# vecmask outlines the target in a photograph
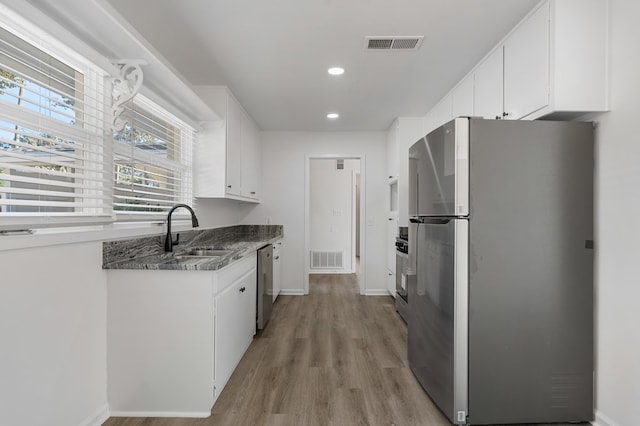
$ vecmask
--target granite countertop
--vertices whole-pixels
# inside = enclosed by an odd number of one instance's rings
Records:
[[[253,253],[258,249],[283,238],[283,227],[279,225],[237,225],[229,227],[179,232],[180,236],[180,244],[174,246],[174,252],[164,252],[164,235],[160,236],[138,238],[127,240],[112,241],[103,243],[103,269],[160,270],[218,270]],[[211,257],[203,257],[185,256],[185,254],[195,248],[223,249],[230,252],[221,256]]]

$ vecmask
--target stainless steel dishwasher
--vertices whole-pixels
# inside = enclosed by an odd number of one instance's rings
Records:
[[[263,330],[270,318],[272,309],[273,299],[273,246],[269,244],[258,250],[257,263],[257,329]]]

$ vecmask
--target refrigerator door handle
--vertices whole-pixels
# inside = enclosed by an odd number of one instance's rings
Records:
[[[406,275],[408,276],[412,276],[416,275],[417,271],[416,257],[418,228],[420,222],[415,222],[416,218],[411,218],[408,228],[408,255]]]

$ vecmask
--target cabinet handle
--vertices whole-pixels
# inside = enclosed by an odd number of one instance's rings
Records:
[[[240,292],[244,292],[246,289],[244,286],[239,289]]]
[[[279,256],[277,256],[276,255],[275,260],[278,260],[279,258]]]
[[[254,195],[257,193],[255,191],[251,191],[250,194]]]
[[[232,188],[232,186],[231,185],[227,185],[227,188]]]
[[[509,116],[509,113],[507,112],[503,112],[502,116],[505,117]]]
[[[392,218],[388,218],[389,221],[392,221],[394,219]]]
[[[388,176],[389,179],[392,179],[394,177],[392,176]]]
[[[394,275],[390,272],[388,272],[388,275],[390,276]]]

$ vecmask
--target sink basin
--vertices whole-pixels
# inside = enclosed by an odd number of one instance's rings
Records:
[[[186,252],[175,256],[176,258],[195,257],[202,257],[211,258],[222,257],[234,252],[230,250],[218,249],[198,248],[194,248]]]

